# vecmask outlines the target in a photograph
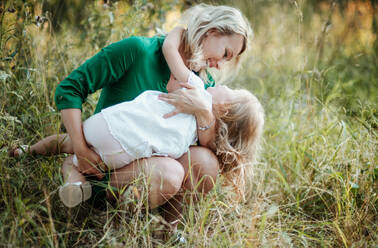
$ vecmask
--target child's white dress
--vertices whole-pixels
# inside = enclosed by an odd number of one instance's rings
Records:
[[[106,165],[111,169],[120,168],[137,159],[154,156],[168,156],[174,158],[178,158],[188,151],[189,146],[197,141],[197,124],[194,116],[181,113],[169,118],[163,118],[164,115],[174,110],[174,106],[158,99],[158,95],[163,93],[157,91],[145,91],[132,101],[121,103],[104,109],[99,113],[86,120],[83,124],[83,130],[87,143],[99,154]],[[190,73],[188,82],[199,90],[210,108],[212,104],[212,96],[204,89],[204,85],[201,79],[193,73]],[[73,163],[77,164],[76,156]]]

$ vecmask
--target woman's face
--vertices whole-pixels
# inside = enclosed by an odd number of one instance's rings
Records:
[[[215,104],[223,104],[232,103],[235,99],[237,96],[237,90],[235,90],[231,89],[226,86],[220,85],[216,85],[218,86],[207,88],[207,92],[211,94],[212,96],[212,103]]]
[[[207,66],[213,68],[220,69],[225,61],[229,61],[240,53],[243,46],[244,38],[241,34],[223,35],[220,34],[216,31],[209,31],[204,39],[203,38],[202,45],[204,58]]]

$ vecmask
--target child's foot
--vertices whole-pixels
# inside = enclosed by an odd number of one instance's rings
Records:
[[[26,153],[30,150],[30,146],[28,145],[21,145],[18,147],[13,147],[10,149],[9,149],[8,153],[9,157],[13,157],[17,158],[20,157]]]
[[[176,231],[173,235],[173,243],[183,244],[181,245],[183,245],[187,243],[187,241],[185,237],[184,236],[183,232],[179,231]]]
[[[89,182],[77,182],[73,183],[66,183],[62,186],[59,189],[59,196],[64,205],[70,208],[72,208],[87,200],[91,197],[92,191],[92,190],[91,186]]]

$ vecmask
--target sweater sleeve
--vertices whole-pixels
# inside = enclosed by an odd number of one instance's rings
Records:
[[[55,102],[59,111],[63,109],[72,108],[82,109],[82,105],[86,99],[88,95],[117,81],[125,74],[138,56],[143,48],[143,43],[140,37],[130,37],[110,45],[104,48],[94,56],[86,61],[63,80],[57,87],[55,93]]]

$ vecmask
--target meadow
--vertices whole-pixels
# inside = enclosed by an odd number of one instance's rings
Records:
[[[265,109],[265,128],[261,153],[257,162],[251,166],[244,196],[239,198],[230,187],[224,185],[224,178],[220,175],[213,191],[195,203],[188,194],[180,228],[187,243],[180,243],[164,232],[164,222],[157,211],[146,210],[142,206],[146,202],[130,199],[131,210],[122,205],[107,204],[105,209],[98,209],[88,202],[70,210],[60,203],[57,191],[62,182],[60,167],[66,155],[48,157],[28,156],[17,159],[8,157],[8,148],[20,144],[31,144],[48,135],[64,132],[64,128],[54,103],[54,90],[57,84],[74,69],[106,45],[132,35],[154,35],[157,28],[168,30],[173,27],[182,10],[192,1],[121,1],[105,6],[102,1],[77,1],[71,0],[60,20],[53,19],[58,6],[43,6],[42,1],[5,1],[0,4],[0,192],[0,247],[376,247],[378,242],[377,190],[378,186],[377,145],[378,49],[377,33],[378,23],[376,1],[260,1],[256,0],[212,1],[238,7],[249,19],[254,30],[253,48],[237,77],[226,83],[231,87],[245,88],[253,92],[261,101]],[[99,96],[98,92],[87,99],[83,111],[83,119],[92,114]],[[80,10],[80,19],[75,13]]]

